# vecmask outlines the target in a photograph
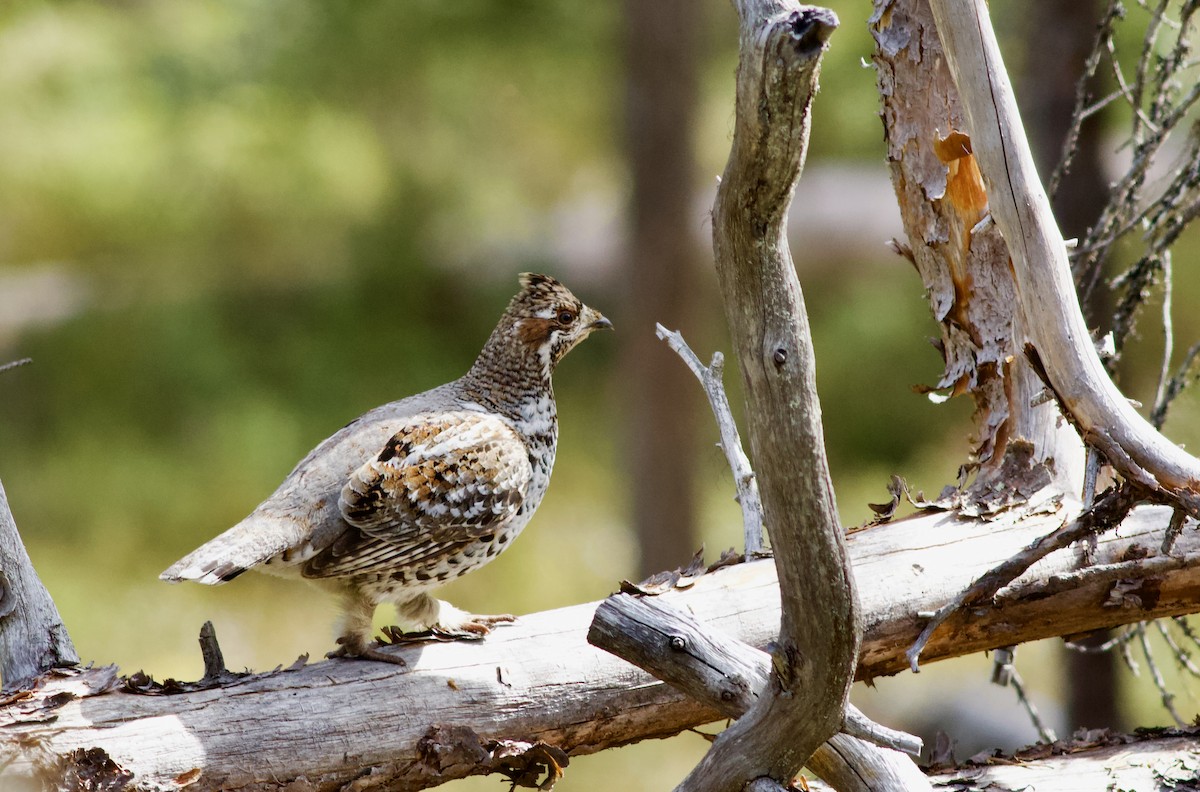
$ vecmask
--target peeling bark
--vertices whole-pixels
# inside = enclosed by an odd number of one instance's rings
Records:
[[[942,377],[931,389],[951,397],[969,393],[976,405],[970,464],[978,467],[977,492],[1005,481],[1002,469],[1011,441],[1019,439],[1033,443],[1035,464],[1049,461],[1059,489],[1077,493],[1082,482],[1083,446],[1052,401],[1038,400],[1044,386],[1024,356],[1025,322],[1020,312],[1008,248],[996,224],[985,221],[991,208],[973,148],[959,96],[946,62],[927,0],[877,0],[870,24],[877,45],[874,56],[889,166],[908,241],[896,246],[913,263],[924,284],[931,309],[943,332],[938,346],[946,365]]]

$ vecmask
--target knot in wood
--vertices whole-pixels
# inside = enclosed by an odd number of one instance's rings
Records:
[[[685,650],[687,646],[687,641],[682,635],[671,635],[668,640],[668,645],[673,651],[680,652]]]
[[[831,34],[839,26],[839,19],[833,11],[825,8],[811,8],[792,12],[787,21],[790,34],[798,54],[810,57],[821,50]]]

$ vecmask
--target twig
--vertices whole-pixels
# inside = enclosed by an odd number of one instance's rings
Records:
[[[1010,683],[1022,705],[1038,733],[1040,741],[1047,744],[1056,742],[1058,738],[1054,730],[1047,726],[1042,719],[1039,712],[1026,692],[1022,677],[1014,668],[1011,673]]]
[[[1172,259],[1169,249],[1163,252],[1162,262],[1163,286],[1163,302],[1161,308],[1164,343],[1159,375],[1154,402],[1154,411],[1157,412],[1158,407],[1165,399],[1170,376],[1171,359],[1173,355],[1174,345],[1174,335],[1172,311],[1173,293],[1173,274]],[[1154,428],[1162,429],[1160,424]]]
[[[1174,706],[1175,694],[1170,691],[1153,656],[1153,652],[1150,646],[1145,628],[1145,623],[1140,623],[1137,632],[1140,643],[1153,683],[1158,691],[1164,707],[1179,726],[1185,726],[1186,722],[1181,717]]]
[[[1173,401],[1195,377],[1191,370],[1195,362],[1200,355],[1200,340],[1191,346],[1185,355],[1183,360],[1168,383],[1160,401],[1156,403],[1150,417],[1152,424],[1161,427],[1165,421],[1168,408]]]
[[[720,444],[732,472],[737,493],[736,498],[742,509],[745,545],[743,550],[748,557],[763,553],[763,511],[756,478],[742,445],[739,433],[723,384],[723,354],[714,352],[711,364],[706,369],[678,331],[670,331],[661,324],[656,324],[656,334],[680,357],[701,383],[710,403],[721,437]]]
[[[1183,510],[1177,508],[1173,512],[1162,542],[1160,547],[1161,553],[1165,556],[1170,554],[1184,526],[1187,516]]]
[[[1069,169],[1074,156],[1078,149],[1078,143],[1083,121],[1100,107],[1106,105],[1117,96],[1119,92],[1089,106],[1088,102],[1089,92],[1087,88],[1088,83],[1094,76],[1100,61],[1103,43],[1111,38],[1114,22],[1124,14],[1119,0],[1109,0],[1108,6],[1099,26],[1092,48],[1085,61],[1084,71],[1076,85],[1075,105],[1067,134],[1064,141],[1059,161],[1047,183],[1047,193],[1051,198],[1055,196],[1063,178]]]
[[[1082,654],[1099,654],[1111,651],[1120,645],[1129,643],[1135,635],[1134,629],[1126,628],[1118,634],[1095,646],[1089,646],[1064,639],[1064,646],[1071,651]]]
[[[843,733],[877,745],[919,757],[923,749],[923,741],[920,737],[901,731],[889,728],[873,721],[853,705],[848,705],[842,728]]]
[[[965,605],[991,598],[1003,587],[1015,580],[1035,563],[1056,550],[1066,547],[1096,531],[1104,530],[1119,523],[1134,505],[1137,499],[1132,487],[1122,487],[1109,491],[1099,498],[1093,506],[1051,533],[1038,539],[1021,551],[995,567],[941,608],[929,615],[929,621],[914,644],[906,653],[912,672],[919,672],[919,657],[936,629]]]
[[[1053,744],[1057,739],[1055,732],[1044,723],[1039,712],[1026,692],[1023,680],[1015,666],[1016,647],[1012,646],[998,649],[993,653],[993,670],[991,682],[1003,687],[1011,687],[1038,733],[1040,741]]]
[[[1153,622],[1159,633],[1174,655],[1179,666],[1194,677],[1200,678],[1200,668],[1192,661],[1190,653],[1177,642],[1163,620],[1159,619]]]
[[[2,373],[28,364],[32,362],[32,358],[28,357],[16,360],[0,365],[0,373]]]
[[[1187,616],[1177,616],[1172,618],[1173,621],[1183,634],[1187,638],[1200,649],[1200,636],[1192,628]]]
[[[1018,597],[1044,596],[1078,588],[1082,586],[1116,582],[1120,580],[1137,580],[1154,577],[1169,571],[1197,564],[1200,560],[1200,553],[1181,556],[1163,556],[1090,566],[1076,571],[1052,576],[1027,586],[1002,588],[993,595],[993,601],[999,605]]]
[[[1131,627],[1128,633],[1129,639],[1119,642],[1117,646],[1123,661],[1133,676],[1140,677],[1140,667],[1133,656],[1131,648],[1134,639],[1138,637],[1140,627],[1141,623]]]

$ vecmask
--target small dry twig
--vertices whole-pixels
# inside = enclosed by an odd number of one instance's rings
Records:
[[[737,493],[735,497],[742,509],[745,543],[744,552],[748,557],[763,553],[763,511],[756,478],[740,440],[740,436],[723,384],[724,357],[720,352],[714,352],[711,364],[706,368],[678,331],[670,331],[661,324],[656,324],[656,333],[684,362],[700,382],[708,398],[717,423],[721,439],[719,444],[725,454],[733,476]]]

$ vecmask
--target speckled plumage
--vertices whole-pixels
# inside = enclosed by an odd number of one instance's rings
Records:
[[[310,451],[273,494],[242,521],[163,571],[162,580],[221,584],[250,569],[312,580],[341,593],[346,607],[339,654],[395,661],[370,645],[371,621],[377,604],[395,603],[401,629],[488,630],[489,617],[473,617],[427,595],[429,590],[485,564],[505,549],[527,524],[546,491],[555,455],[558,423],[550,375],[559,359],[594,330],[612,325],[551,277],[526,273],[521,279],[521,291],[513,298],[468,374],[452,383],[373,409]]]

